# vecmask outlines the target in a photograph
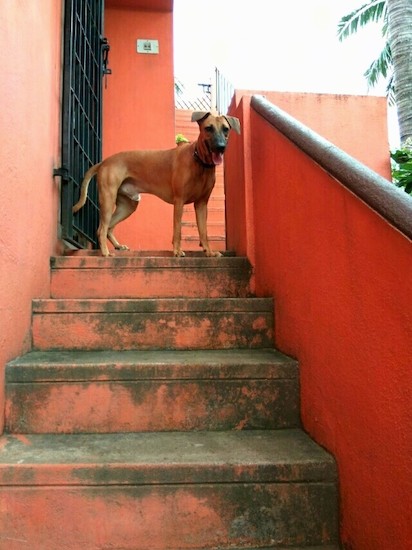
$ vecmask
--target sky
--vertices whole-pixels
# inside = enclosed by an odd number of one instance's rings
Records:
[[[198,89],[197,84],[201,82],[210,82],[216,66],[236,89],[366,95],[385,95],[386,82],[382,81],[378,86],[369,90],[363,74],[370,64],[382,51],[384,43],[380,25],[370,24],[358,30],[358,33],[339,43],[337,36],[337,26],[340,18],[364,4],[365,0],[174,0],[174,52],[175,75],[191,90]],[[390,118],[392,140],[396,140],[392,111]]]
[[[184,81],[189,80],[207,81],[216,65],[237,89],[265,89],[269,90],[364,94],[368,92],[363,73],[370,63],[382,51],[383,41],[379,27],[375,24],[362,29],[354,36],[341,43],[337,38],[337,24],[340,18],[363,4],[365,0],[174,0],[174,25],[175,75]],[[380,88],[375,94],[382,95],[384,87]]]

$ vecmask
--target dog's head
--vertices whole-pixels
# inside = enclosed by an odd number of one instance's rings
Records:
[[[216,116],[209,112],[192,112],[192,122],[196,121],[198,123],[200,130],[200,136],[206,147],[208,152],[212,159],[213,164],[218,165],[222,163],[223,159],[223,155],[225,151],[229,137],[230,130],[233,129],[236,133],[240,134],[240,121],[236,117],[228,116]]]

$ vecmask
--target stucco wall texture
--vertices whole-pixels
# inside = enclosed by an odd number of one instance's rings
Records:
[[[339,468],[342,539],[349,550],[407,550],[410,544],[411,466],[412,441],[410,437],[411,370],[412,252],[410,240],[337,181],[253,110],[245,99],[234,113],[242,119],[245,135],[235,138],[228,153],[226,183],[228,218],[227,233],[235,249],[245,251],[252,257],[255,268],[255,288],[258,296],[273,296],[275,304],[275,345],[282,351],[298,359],[300,366],[302,417],[305,429],[321,444],[334,454]],[[249,151],[242,167],[238,163],[242,149]]]
[[[59,182],[52,177],[53,168],[59,167],[61,72],[61,52],[62,2],[58,0],[43,0],[41,10],[36,2],[25,3],[23,16],[20,2],[3,2],[0,9],[0,34],[5,45],[0,52],[0,60],[3,76],[0,80],[0,96],[2,100],[0,115],[1,148],[0,152],[0,246],[2,253],[0,268],[0,380],[4,380],[4,366],[8,360],[30,349],[31,298],[49,296],[49,257],[58,250]],[[0,431],[3,419],[3,400],[4,388],[1,382],[0,395]]]

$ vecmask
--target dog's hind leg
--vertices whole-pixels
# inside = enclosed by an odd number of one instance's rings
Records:
[[[113,233],[114,227],[119,223],[127,218],[136,210],[140,200],[134,200],[124,195],[118,195],[116,202],[116,208],[111,218],[107,234],[107,237],[116,250],[129,250],[128,246],[124,244],[120,244],[117,240]]]
[[[103,180],[99,186],[99,204],[100,208],[99,217],[99,225],[97,231],[97,235],[101,252],[103,256],[111,256],[107,244],[108,233],[116,202],[116,191],[108,184]]]

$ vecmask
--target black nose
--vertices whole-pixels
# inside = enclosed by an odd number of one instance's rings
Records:
[[[217,145],[215,149],[215,152],[223,154],[225,151],[226,145]]]

